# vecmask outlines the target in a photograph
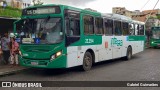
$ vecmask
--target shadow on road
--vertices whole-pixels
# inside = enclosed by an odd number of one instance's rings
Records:
[[[23,73],[27,74],[25,75],[29,75],[38,76],[36,75],[41,76],[56,76],[72,73],[74,72],[79,73],[85,73],[85,72],[80,70],[80,67],[72,67],[74,68],[60,69],[45,69],[31,68],[27,70],[23,71]],[[125,60],[121,58],[117,59],[116,59],[105,61],[100,62],[93,65],[92,70],[103,68],[106,68],[107,66],[114,65],[120,63],[129,62],[133,60],[137,60],[139,57],[140,56],[135,56],[137,55],[133,56],[131,60],[125,61],[123,61]]]

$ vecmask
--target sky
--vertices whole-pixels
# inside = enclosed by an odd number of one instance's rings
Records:
[[[112,7],[124,7],[128,10],[132,11],[137,10],[142,10],[140,11],[147,10],[152,10],[157,1],[158,0],[150,0],[146,6],[144,7],[143,7],[148,0],[42,0],[41,1],[45,3],[43,4],[61,4],[68,5],[84,9],[85,8],[91,8],[100,12],[105,13],[112,13]],[[159,2],[156,7],[155,9],[159,9],[158,8],[160,9],[160,2]]]

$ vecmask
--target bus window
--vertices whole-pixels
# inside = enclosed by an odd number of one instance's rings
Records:
[[[80,34],[80,27],[79,23],[80,25],[79,20],[73,19],[71,19],[69,23],[70,29],[69,27],[70,35],[73,36],[79,36]]]
[[[129,35],[134,35],[135,33],[135,28],[133,23],[129,23]]]
[[[126,22],[122,22],[122,29],[123,35],[129,35],[129,24]]]
[[[144,25],[139,25],[139,28],[138,35],[144,35]]]
[[[103,19],[101,18],[96,18],[95,21],[95,33],[98,34],[103,34]]]
[[[80,34],[80,26],[79,13],[78,13],[74,11],[70,12],[70,10],[66,10],[65,13],[66,14],[65,19],[65,24],[66,32],[67,36],[79,36]]]
[[[87,34],[85,35],[90,34],[94,34],[94,21],[93,17],[89,16],[85,16],[83,17],[84,21],[84,34]]]
[[[79,12],[70,10],[66,10],[65,13],[65,22],[66,36],[67,34],[66,39],[66,46],[68,46],[73,43],[78,41],[80,38],[80,21],[79,17],[80,19],[79,15],[80,17]]]
[[[121,22],[119,21],[114,21],[114,34],[117,35],[122,35],[121,24]]]
[[[138,35],[139,27],[139,25],[137,24],[135,24],[135,35]]]
[[[104,30],[104,34],[108,35],[112,35],[113,33],[113,20],[109,20],[109,19],[104,22],[105,29]]]

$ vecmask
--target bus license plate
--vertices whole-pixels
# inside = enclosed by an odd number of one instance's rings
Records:
[[[38,65],[38,62],[31,62],[31,65]]]

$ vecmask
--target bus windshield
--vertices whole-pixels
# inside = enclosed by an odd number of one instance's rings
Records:
[[[160,39],[160,30],[153,30],[152,33],[152,38],[156,39]]]
[[[20,26],[21,26],[20,30],[17,30],[17,33],[19,33],[21,39],[21,43],[34,43],[47,44],[51,44],[58,43],[62,41],[63,37],[61,18],[53,18],[47,17],[49,18],[39,19],[28,19],[22,20],[22,22]]]

